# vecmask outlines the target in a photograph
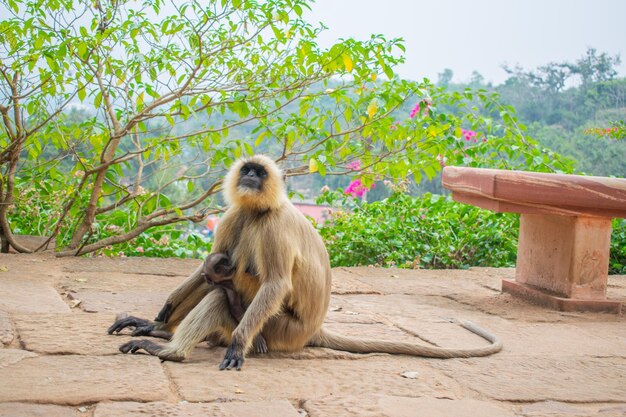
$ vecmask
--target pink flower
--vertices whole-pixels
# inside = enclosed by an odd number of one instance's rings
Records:
[[[352,195],[354,197],[362,197],[365,192],[375,187],[375,184],[372,184],[369,188],[362,184],[361,179],[354,179],[348,186],[344,191],[344,194],[348,195]]]
[[[466,141],[469,141],[473,139],[474,142],[476,142],[476,137],[477,133],[474,131],[463,129],[461,129],[462,135],[463,136],[464,136]]]
[[[416,114],[420,112],[420,103],[418,103],[411,111],[409,116],[411,117],[409,118],[413,118],[417,115]]]
[[[356,171],[360,170],[361,166],[361,161],[357,160],[351,162],[346,165],[346,168],[352,171]]]
[[[415,116],[423,110],[423,111],[427,111],[431,104],[428,100],[423,100],[419,102],[418,102],[415,106],[411,111],[409,115],[410,118],[414,118]],[[423,103],[423,109],[421,106]]]
[[[618,127],[597,127],[595,128],[589,128],[584,130],[585,135],[586,134],[591,134],[599,136],[610,136],[614,133],[618,133],[619,129]]]

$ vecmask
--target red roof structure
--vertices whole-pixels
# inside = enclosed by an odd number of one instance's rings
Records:
[[[310,203],[303,203],[293,203],[295,207],[307,216],[311,217],[319,224],[323,223],[331,217],[332,208],[328,206],[323,206]]]

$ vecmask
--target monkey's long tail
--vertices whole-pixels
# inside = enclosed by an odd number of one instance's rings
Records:
[[[484,329],[469,321],[461,321],[459,324],[466,329],[480,336],[490,342],[490,345],[478,348],[458,349],[451,349],[425,345],[402,342],[381,341],[369,339],[354,338],[345,336],[326,330],[322,328],[310,343],[311,346],[331,348],[331,349],[347,351],[355,353],[380,353],[401,354],[437,358],[460,358],[486,356],[499,352],[502,348],[502,343],[496,336]]]

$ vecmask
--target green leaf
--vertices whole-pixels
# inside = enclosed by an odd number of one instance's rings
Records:
[[[94,106],[97,108],[99,108],[102,102],[102,93],[100,92],[98,92],[95,97],[94,100]]]
[[[79,57],[83,58],[86,56],[87,52],[87,44],[84,42],[78,42],[76,46],[77,50],[77,55],[78,53]]]
[[[326,166],[324,164],[318,163],[318,171],[321,176],[324,177],[326,176]]]
[[[170,198],[163,194],[159,194],[158,197],[159,203],[159,207],[162,208],[168,208],[172,205],[171,204]]]
[[[8,0],[8,3],[11,8],[14,12],[15,14],[19,14],[19,8],[17,2],[13,0]]]
[[[86,91],[85,86],[81,83],[79,81],[78,86],[78,88],[77,95],[80,101],[83,102],[86,96]]]
[[[42,46],[44,42],[44,40],[43,36],[38,36],[35,40],[34,44],[34,48],[36,49],[40,49]]]
[[[392,67],[391,66],[387,66],[384,68],[384,72],[385,74],[390,80],[393,79],[394,75],[394,72]]]
[[[144,97],[145,95],[143,91],[140,93],[139,93],[136,99],[136,105],[138,110],[140,110],[143,108],[144,102]]]
[[[426,174],[429,179],[433,179],[436,176],[437,172],[435,168],[431,165],[430,165],[423,168],[424,173]]]

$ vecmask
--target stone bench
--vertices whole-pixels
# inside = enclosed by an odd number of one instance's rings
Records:
[[[458,167],[445,167],[443,171],[443,186],[452,191],[453,200],[500,212],[521,213],[520,228],[515,280],[503,280],[501,290],[562,311],[600,311],[621,313],[622,301],[606,299],[612,218],[626,218],[626,179],[517,171]]]

